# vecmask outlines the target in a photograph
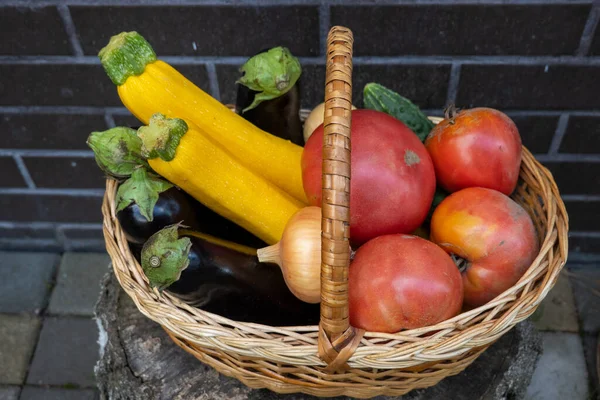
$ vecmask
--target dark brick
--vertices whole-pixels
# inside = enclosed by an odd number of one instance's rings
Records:
[[[111,36],[121,32],[124,26],[129,30],[135,30],[141,33],[154,48],[158,55],[205,55],[228,56],[249,56],[265,48],[281,45],[289,47],[293,54],[301,56],[319,55],[318,8],[314,6],[262,7],[227,6],[161,7],[156,6],[142,7],[99,7],[73,6],[71,11],[85,54],[94,55],[107,44]]]
[[[42,214],[40,218],[29,217],[32,220],[37,220],[51,222],[62,222],[85,223],[89,222],[94,223],[102,223],[102,218],[101,209],[102,197],[92,196],[72,196],[46,195],[40,196],[41,210]]]
[[[20,400],[96,400],[98,397],[95,389],[69,389],[46,387],[41,387],[25,386],[23,389]]]
[[[25,149],[34,149],[38,148],[51,149],[89,149],[85,143],[88,135],[94,131],[101,131],[107,128],[102,115],[87,115],[71,114],[67,115],[45,114],[0,114],[0,147],[4,148]]]
[[[600,79],[600,68],[583,66],[565,66],[551,65],[547,66],[499,65],[466,65],[462,67],[457,102],[458,107],[485,106],[499,108],[526,109],[595,109],[600,107],[600,98],[597,94],[598,83]]]
[[[553,175],[561,194],[600,194],[600,163],[568,162],[545,162],[544,165],[549,168]]]
[[[113,115],[113,119],[115,123],[115,126],[125,126],[133,128],[136,128],[142,125],[143,125],[136,117],[130,114],[128,115]]]
[[[570,116],[569,122],[565,136],[563,138],[559,151],[567,153],[600,153],[600,118],[596,117],[586,117]]]
[[[7,239],[54,239],[56,235],[54,228],[35,228],[21,227],[19,228],[0,228],[0,238]]]
[[[575,231],[595,231],[599,229],[600,225],[600,214],[598,210],[600,207],[600,202],[594,201],[565,201],[565,205],[569,216],[569,229]]]
[[[378,82],[398,92],[411,100],[421,107],[441,107],[445,104],[450,66],[395,65],[391,66],[369,65],[355,65],[353,72],[353,104],[362,108],[362,92],[365,84],[369,82]],[[304,65],[300,83],[301,99],[302,107],[310,109],[324,101],[325,69],[324,65]],[[237,89],[235,83],[239,76],[238,67],[231,65],[218,65],[217,69],[222,103],[234,103]]]
[[[4,221],[27,222],[40,220],[41,216],[38,209],[37,202],[39,196],[35,195],[11,194],[4,194],[0,196],[0,221]]]
[[[558,121],[558,116],[542,116],[520,115],[518,116],[508,115],[516,124],[522,139],[522,143],[533,153],[536,154],[547,153],[554,135]]]
[[[320,65],[302,65],[302,74],[300,80],[300,85],[301,107],[306,108],[311,108],[324,101],[325,66]],[[241,76],[238,70],[239,66],[233,65],[218,65],[217,70],[221,100],[225,104],[234,104],[236,100],[237,90],[236,80]]]
[[[5,187],[26,187],[26,184],[13,158],[11,157],[0,157],[0,171],[3,171],[0,175],[0,186]]]
[[[91,228],[66,228],[68,229],[63,229],[63,233],[65,237],[69,240],[86,240],[91,239],[96,240],[102,240],[104,239],[103,235],[102,228],[93,229]]]
[[[59,157],[24,157],[24,161],[37,187],[46,188],[104,188],[106,183],[105,175],[98,166],[94,158],[83,158],[71,157],[67,158]]]
[[[600,29],[596,28],[596,29],[591,46],[589,54],[593,56],[597,56],[600,55]]]
[[[46,65],[42,64],[32,65],[19,65],[8,64],[0,66],[0,94],[0,105],[40,105],[53,106],[57,105],[76,106],[116,106],[121,105],[115,86],[109,79],[100,65],[86,65],[66,64]]]
[[[362,107],[362,94],[365,84],[372,82],[377,82],[397,92],[412,101],[421,108],[428,108],[443,107],[446,101],[448,80],[451,67],[444,65],[435,66],[431,65],[355,65],[353,72],[353,104],[357,107]],[[324,93],[324,77],[321,86],[321,93]]]
[[[9,55],[66,55],[71,54],[68,38],[59,15],[55,7],[32,8],[16,7],[0,7],[0,25],[7,36],[0,43],[0,54]]]
[[[446,55],[550,55],[573,54],[577,48],[590,9],[590,5],[555,5],[546,4],[525,6],[504,5],[494,6],[465,5],[433,6],[334,6],[331,10],[332,25],[342,25],[351,28],[354,34],[356,55],[377,55],[390,56],[406,54],[425,55],[433,54]]]
[[[569,250],[575,253],[579,252],[582,253],[595,253],[600,254],[600,237],[594,236],[575,236],[571,235],[569,238]]]

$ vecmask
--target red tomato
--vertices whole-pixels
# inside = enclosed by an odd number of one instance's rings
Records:
[[[441,202],[433,214],[431,224],[431,240],[446,250],[468,260],[468,265],[463,275],[465,305],[473,307],[485,304],[515,284],[521,277],[537,255],[539,250],[538,239],[532,220],[526,211],[512,199],[497,191],[484,188],[467,188],[452,194]]]
[[[416,135],[400,121],[384,113],[371,110],[353,110],[352,114],[351,141],[352,145],[351,162],[350,221],[350,237],[354,245],[359,245],[377,236],[396,233],[410,233],[419,227],[426,217],[432,201],[435,188],[435,176],[431,159],[427,151]],[[311,206],[321,206],[323,125],[321,124],[310,137],[305,146],[302,159],[303,185]]]
[[[431,131],[425,142],[434,164],[437,182],[442,187],[451,193],[467,187],[484,187],[497,190],[509,196],[514,190],[518,180],[522,151],[520,135],[513,121],[502,112],[488,108],[476,108],[461,111],[453,118],[443,120]]]
[[[393,333],[405,329],[411,329],[432,325],[457,315],[461,310],[463,298],[463,289],[459,271],[451,259],[441,248],[426,240],[415,236],[398,234],[381,236],[371,240],[358,249],[350,266],[349,275],[349,303],[350,325],[370,331]]]

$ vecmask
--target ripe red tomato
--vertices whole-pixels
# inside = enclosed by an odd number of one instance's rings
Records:
[[[463,298],[463,287],[459,271],[449,256],[439,246],[417,236],[397,234],[380,236],[369,241],[358,249],[350,266],[349,275],[349,303],[350,325],[370,331],[393,333],[405,329],[411,329],[432,325],[457,315],[461,310]]]
[[[382,112],[361,109],[352,111],[351,141],[352,145],[351,161],[350,222],[350,237],[354,245],[359,245],[377,236],[396,233],[410,233],[419,227],[426,217],[432,201],[435,189],[435,176],[432,162],[428,152],[415,134],[400,121]],[[321,207],[323,126],[322,123],[314,132],[305,145],[302,158],[302,168],[304,189],[311,205]]]
[[[475,108],[461,111],[453,118],[443,120],[429,134],[425,142],[426,147],[430,154],[433,161],[438,185],[450,192],[454,192],[467,187],[484,187],[497,190],[509,196],[514,191],[518,179],[522,153],[521,138],[516,126],[510,118],[500,111],[488,108]]]
[[[467,188],[452,194],[441,202],[433,213],[431,224],[431,239],[449,253],[453,253],[467,260],[467,268],[463,273],[464,297],[465,305],[473,307],[485,304],[515,284],[521,277],[537,255],[539,250],[538,238],[532,221],[528,213],[519,205],[507,196],[497,191],[484,188]]]

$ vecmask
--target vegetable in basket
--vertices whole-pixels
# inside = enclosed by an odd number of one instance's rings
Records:
[[[515,284],[521,277],[537,256],[539,249],[538,237],[532,220],[526,210],[509,197],[495,190],[478,187],[472,187],[455,192],[442,201],[433,214],[431,224],[431,240],[449,253],[459,256],[467,260],[463,274],[465,306],[476,307],[485,304]]]
[[[138,134],[142,141],[142,153],[148,160],[150,167],[161,176],[182,189],[210,209],[245,229],[268,244],[273,244],[280,240],[287,222],[297,210],[303,207],[301,203],[247,168],[224,149],[216,145],[193,125],[189,125],[182,119],[170,119],[161,114],[155,114],[150,120],[150,125],[139,127]]]
[[[224,239],[252,246],[261,246],[263,242],[240,227],[215,213],[172,184],[159,177],[147,172],[144,168],[137,168],[133,173],[131,177],[119,186],[116,198],[116,206],[117,218],[126,235],[128,242],[132,243],[143,244],[155,233],[166,226],[178,223],[183,223],[191,229],[197,230]]]
[[[302,124],[300,120],[300,94],[299,81],[302,70],[299,62],[286,47],[276,47],[268,50],[264,50],[249,59],[239,70],[245,74],[237,81],[238,87],[236,102],[236,111],[244,118],[266,132],[290,141],[298,145],[303,146]]]
[[[276,325],[308,325],[319,324],[319,306],[305,303],[294,297],[287,287],[281,272],[277,267],[259,262],[254,249],[186,229],[178,224],[167,227],[153,235],[143,247],[141,265],[152,287],[168,291],[188,304],[219,315],[239,321]]]
[[[375,332],[394,333],[404,329],[420,328],[438,323],[459,314],[463,301],[463,286],[460,274],[452,260],[441,248],[422,238],[410,235],[395,234],[380,236],[369,241],[358,249],[350,265],[348,283],[350,322],[352,326]]]
[[[399,94],[377,83],[367,83],[363,90],[363,101],[366,108],[387,113],[406,124],[419,138],[423,143],[429,133],[433,129],[434,125],[420,109],[413,103]]]
[[[211,210],[169,182],[148,171],[149,167],[147,161],[142,155],[142,142],[135,130],[123,126],[100,132],[94,132],[89,135],[87,142],[94,152],[98,164],[108,175],[118,178],[129,178],[122,183],[117,191],[116,206],[117,218],[130,244],[143,244],[153,234],[165,226],[181,222],[193,229],[201,231],[221,238],[256,247],[264,246],[264,242],[242,228]],[[139,251],[134,251],[135,254],[139,260]],[[135,246],[131,246],[133,251]]]
[[[321,207],[311,206],[299,210],[288,222],[284,231],[281,241],[274,245],[259,249],[257,255],[260,262],[274,263],[281,267],[287,285],[297,298],[309,303],[319,303],[321,299],[320,293],[321,289],[320,279],[321,267]]]
[[[469,187],[479,186],[497,190],[507,195],[514,191],[518,182],[522,155],[522,146],[520,134],[515,124],[506,114],[494,109],[482,107],[458,111],[452,106],[446,110],[446,118],[434,127],[424,143],[434,164],[438,185],[450,193]]]
[[[117,87],[120,98],[125,106],[141,121],[147,124],[155,113],[160,112],[169,117],[183,118],[196,131],[195,136],[202,136],[203,145],[207,147],[206,152],[225,150],[249,171],[261,177],[305,205],[306,199],[303,189],[300,162],[302,154],[302,147],[263,131],[228,108],[199,88],[167,63],[157,59],[156,55],[148,42],[136,32],[124,32],[111,38],[110,43],[99,52],[99,57],[106,72]]]

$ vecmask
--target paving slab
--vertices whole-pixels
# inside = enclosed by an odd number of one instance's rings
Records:
[[[39,387],[25,386],[22,391],[21,396],[19,400],[94,400],[98,398],[98,392],[94,389],[71,389],[44,387]]]
[[[563,270],[553,288],[539,306],[535,313],[531,316],[531,320],[539,331],[562,331],[575,333],[579,331],[579,327],[573,293],[567,273]]]
[[[8,315],[0,314],[0,384],[14,384],[18,385],[22,384],[25,378],[30,359],[34,349],[39,330],[40,324],[39,318],[28,315]]]
[[[53,276],[60,259],[58,254],[50,253],[0,252],[0,294],[0,312],[8,313],[37,312],[46,306],[49,292],[52,285]]]
[[[600,332],[600,265],[591,264],[593,265],[578,266],[569,269],[569,275],[575,298],[576,305],[582,330],[587,333],[596,334]]]
[[[18,386],[0,386],[0,400],[18,400],[20,389]]]
[[[62,318],[48,317],[44,322],[40,337],[27,379],[27,384],[42,385],[68,385],[74,387],[95,387],[95,382],[93,368],[99,356],[98,345],[98,332],[96,323],[90,318]]]
[[[584,354],[585,356],[590,383],[592,392],[590,398],[596,399],[597,398],[600,400],[600,370],[598,367],[598,363],[600,355],[600,350],[598,340],[600,335],[584,334],[583,339]]]
[[[59,269],[57,278],[57,282],[52,294],[48,311],[52,314],[92,316],[94,306],[98,298],[102,278],[109,270],[110,258],[107,253],[65,253],[62,258]]]
[[[554,332],[543,332],[543,351],[525,396],[525,400],[549,400],[553,399],[588,400],[588,379],[582,344],[580,336],[572,333]]]

